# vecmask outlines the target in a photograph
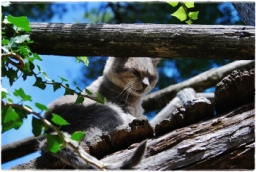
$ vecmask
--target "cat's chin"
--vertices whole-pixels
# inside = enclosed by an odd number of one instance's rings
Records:
[[[142,96],[146,94],[147,93],[146,90],[132,90],[132,94],[136,96]]]

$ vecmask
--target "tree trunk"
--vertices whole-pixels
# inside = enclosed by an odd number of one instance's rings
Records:
[[[244,3],[238,2],[232,2],[233,5],[236,9],[242,18],[246,25],[256,26],[255,25],[255,2],[242,2]]]
[[[192,170],[217,169],[254,169],[254,147],[255,135],[254,131],[255,127],[254,122],[254,116],[255,114],[254,103],[233,111],[223,116],[203,122],[191,125],[183,128],[177,129],[162,136],[148,140],[147,145],[147,150],[145,157],[134,169],[141,170],[179,170],[188,169]],[[130,156],[134,149],[126,150],[117,152],[103,159],[104,162],[115,162]]]
[[[31,23],[32,32],[30,34],[31,38],[35,42],[30,46],[33,51],[42,54],[72,56],[105,56],[128,57],[158,57],[173,58],[177,57],[207,59],[254,59],[255,49],[255,28],[251,26],[232,26],[210,25],[181,25],[159,24],[84,24],[72,24],[50,23]],[[6,33],[11,31],[5,28]]]

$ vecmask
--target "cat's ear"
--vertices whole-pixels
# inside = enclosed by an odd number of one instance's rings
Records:
[[[161,59],[162,58],[152,58],[152,63],[156,66]]]

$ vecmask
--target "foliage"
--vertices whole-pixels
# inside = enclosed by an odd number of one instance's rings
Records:
[[[30,40],[29,33],[31,30],[28,18],[23,16],[19,17],[14,17],[9,15],[4,17],[2,21],[3,25],[2,30],[2,77],[8,77],[10,85],[13,85],[15,81],[19,78],[18,75],[22,77],[25,82],[28,77],[34,77],[37,81],[32,85],[44,90],[47,85],[53,85],[53,92],[61,88],[65,88],[65,94],[77,94],[78,96],[76,103],[82,103],[85,96],[101,103],[106,102],[106,98],[103,98],[100,94],[96,93],[97,98],[92,97],[92,93],[88,90],[82,94],[82,90],[76,85],[76,89],[71,89],[68,84],[63,84],[69,80],[62,77],[59,77],[61,81],[57,82],[48,78],[47,74],[37,64],[35,69],[34,60],[43,60],[35,53],[30,51],[29,44],[34,42]],[[56,153],[67,144],[75,149],[77,148],[65,138],[64,134],[48,121],[41,117],[40,113],[35,112],[32,108],[24,104],[29,101],[29,103],[33,101],[31,96],[25,93],[25,91],[21,88],[17,89],[13,92],[13,96],[19,98],[21,102],[14,104],[12,99],[10,98],[7,90],[2,88],[2,106],[3,106],[1,114],[2,118],[2,133],[3,133],[13,128],[18,129],[23,123],[23,119],[27,117],[28,114],[32,114],[36,117],[32,117],[32,132],[35,136],[39,136],[42,132],[48,128],[52,129],[57,133],[53,134],[46,134],[48,148],[51,152]],[[58,126],[69,125],[69,123],[59,115],[52,113],[53,117],[51,121]],[[78,142],[85,136],[85,132],[75,132],[70,138]],[[48,110],[48,107],[35,101],[35,106],[42,112]],[[86,57],[78,57],[79,62],[83,62],[86,66],[90,63]],[[4,30],[8,27],[13,29],[13,33],[5,33]],[[4,4],[4,6],[8,6],[8,4]],[[44,79],[39,75],[41,74],[44,78]]]
[[[175,12],[170,15],[173,16],[177,17],[180,21],[184,21],[188,24],[192,24],[194,22],[191,20],[197,20],[198,18],[199,11],[190,12],[189,9],[190,8],[194,8],[194,2],[175,2],[171,1],[173,2],[168,2],[168,5],[169,3],[172,7],[176,7],[179,3],[180,5],[180,6]]]

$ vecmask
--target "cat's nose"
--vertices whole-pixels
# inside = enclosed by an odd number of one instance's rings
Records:
[[[142,83],[143,89],[146,89],[149,85],[149,81],[147,77],[145,77],[144,79],[143,77]]]

